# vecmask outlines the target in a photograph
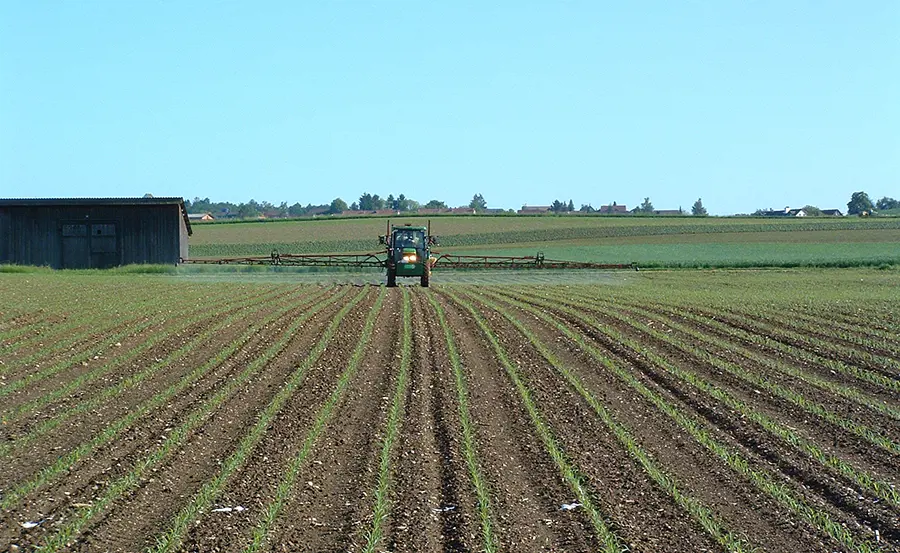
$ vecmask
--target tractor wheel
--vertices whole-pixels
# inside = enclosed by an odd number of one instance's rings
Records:
[[[393,269],[388,269],[387,274],[387,287],[396,287],[396,273]]]
[[[430,281],[430,267],[426,266],[422,276],[421,277],[421,286],[424,287],[429,287]]]

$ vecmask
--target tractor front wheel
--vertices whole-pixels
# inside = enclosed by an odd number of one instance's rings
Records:
[[[424,271],[421,277],[421,287],[429,287],[430,281],[430,267],[426,264]]]
[[[396,287],[396,272],[394,269],[388,268],[387,273],[387,287]]]

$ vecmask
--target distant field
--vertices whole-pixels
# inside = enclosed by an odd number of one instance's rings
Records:
[[[533,255],[541,250],[547,258],[613,263],[636,262],[646,267],[747,266],[843,266],[900,264],[900,219],[831,219],[777,220],[753,218],[701,218],[681,217],[661,218],[627,217],[439,217],[432,221],[432,231],[440,237],[439,251],[443,253],[498,255]],[[324,219],[318,220],[195,225],[190,251],[193,258],[268,255],[273,248],[285,253],[363,252],[378,250],[377,236],[385,232],[386,219]],[[392,222],[425,225],[426,218],[395,218]]]

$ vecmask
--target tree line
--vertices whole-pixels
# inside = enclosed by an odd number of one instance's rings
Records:
[[[210,213],[217,217],[252,218],[263,217],[274,218],[299,217],[326,214],[338,214],[349,211],[370,211],[389,210],[399,212],[414,212],[419,209],[450,209],[445,202],[433,199],[423,204],[402,194],[385,196],[365,192],[350,204],[339,197],[326,204],[319,205],[281,202],[277,205],[266,201],[258,202],[252,199],[247,203],[215,202],[207,198],[196,197],[192,200],[185,200],[185,207],[189,213]],[[865,191],[859,191],[852,194],[847,206],[847,215],[866,215],[900,208],[900,200],[885,196],[874,202]],[[548,205],[552,213],[565,213],[576,212],[573,199],[566,201],[555,199]],[[632,214],[655,214],[656,210],[649,197],[645,197],[641,204],[628,212]],[[467,206],[478,212],[487,210],[487,203],[482,194],[475,194]],[[708,215],[701,198],[697,198],[690,210],[691,215],[698,216]],[[583,213],[601,213],[605,210],[588,204],[582,204],[577,211]],[[820,216],[823,212],[816,206],[808,205],[802,208],[808,216]],[[616,201],[604,207],[608,213],[618,213]],[[750,215],[766,215],[770,210],[758,209]],[[678,213],[685,213],[679,206]]]

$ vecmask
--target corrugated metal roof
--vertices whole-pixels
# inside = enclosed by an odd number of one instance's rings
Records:
[[[58,206],[62,205],[83,206],[99,205],[108,206],[163,205],[179,205],[182,217],[187,227],[188,234],[192,236],[192,228],[184,204],[183,197],[142,197],[140,198],[0,198],[0,207],[11,207],[18,206],[25,207]]]
[[[183,198],[179,197],[159,197],[145,198],[140,198],[16,198],[4,199],[0,198],[0,206],[30,206],[53,205],[158,205],[183,204]]]

